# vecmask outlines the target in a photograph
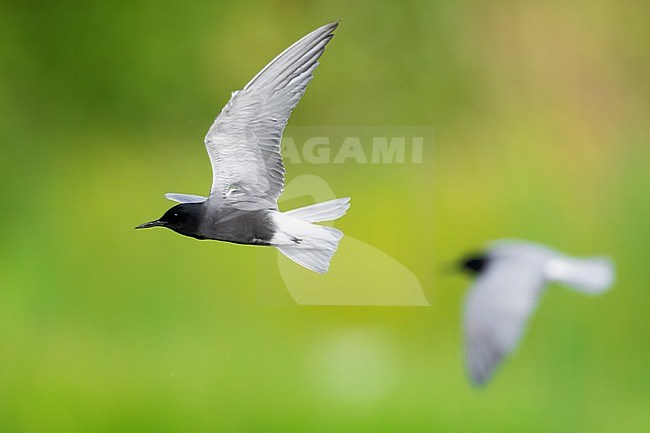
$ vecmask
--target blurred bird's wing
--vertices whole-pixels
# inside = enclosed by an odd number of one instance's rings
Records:
[[[179,203],[200,203],[204,202],[208,199],[202,196],[186,194],[176,193],[165,193],[165,197],[170,200]]]
[[[484,384],[489,378],[495,368],[510,351],[515,348],[524,330],[529,316],[534,310],[545,281],[543,274],[544,260],[540,257],[531,258],[526,256],[499,255],[490,257],[486,268],[479,275],[465,302],[464,324],[466,362],[473,384]]]
[[[318,61],[338,24],[334,22],[321,27],[299,40],[274,59],[253,78],[241,91],[236,91],[218,116],[205,137],[205,143],[213,168],[213,182],[208,202],[218,206],[225,204],[246,210],[269,208],[277,209],[277,200],[284,186],[285,171],[280,150],[281,137],[292,110],[298,103],[312,77],[312,73],[318,65]]]

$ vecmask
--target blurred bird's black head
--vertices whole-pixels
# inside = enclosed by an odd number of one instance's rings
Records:
[[[476,254],[467,257],[461,260],[460,265],[462,270],[478,274],[479,273],[484,270],[487,265],[488,259],[485,254]]]
[[[159,226],[168,228],[181,234],[188,236],[197,237],[198,229],[204,213],[203,203],[186,203],[179,204],[169,209],[162,217],[157,220],[144,223],[136,227],[136,229],[155,227]]]

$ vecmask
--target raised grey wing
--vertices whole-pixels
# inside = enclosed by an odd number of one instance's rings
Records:
[[[218,205],[224,201],[240,209],[277,208],[277,200],[284,186],[285,171],[280,150],[281,137],[292,110],[298,103],[312,77],[312,73],[318,65],[318,61],[338,24],[334,22],[326,25],[305,36],[274,59],[240,91],[233,92],[232,96],[215,121],[206,135],[205,142],[213,170],[213,181],[209,201]]]
[[[479,276],[468,294],[465,305],[464,322],[466,365],[473,383],[484,384],[490,377],[495,368],[510,351],[515,348],[524,330],[529,316],[534,310],[545,281],[543,275],[543,261],[519,256],[501,256],[490,259],[486,268]]]
[[[202,196],[186,194],[176,193],[165,193],[165,197],[170,200],[179,203],[200,203],[204,202],[208,199]]]

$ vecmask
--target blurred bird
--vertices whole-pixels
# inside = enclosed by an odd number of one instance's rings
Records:
[[[336,229],[311,223],[333,220],[343,216],[349,207],[349,198],[340,198],[285,212],[278,211],[277,201],[285,185],[285,170],[280,150],[282,134],[292,110],[303,95],[327,43],[331,40],[338,23],[333,22],[315,30],[292,45],[263,68],[242,90],[233,92],[230,100],[218,116],[205,137],[205,145],[212,165],[213,181],[209,197],[174,193],[169,193],[164,196],[180,204],[169,209],[160,219],[139,225],[136,229],[160,226],[197,239],[211,239],[242,244],[274,246],[296,263],[318,273],[326,273],[343,233]]]
[[[597,294],[606,291],[614,280],[614,270],[612,262],[606,257],[575,258],[564,255],[550,248],[530,242],[508,240],[494,241],[485,252],[465,258],[461,263],[462,268],[475,274],[477,278],[466,299],[464,315],[465,353],[468,372],[473,383],[479,385],[485,384],[504,357],[515,348],[525,328],[528,318],[534,310],[546,283],[560,283],[575,290],[590,294]]]

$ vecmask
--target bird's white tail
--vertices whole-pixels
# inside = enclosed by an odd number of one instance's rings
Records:
[[[276,226],[276,232],[271,242],[281,252],[292,260],[308,269],[320,273],[324,273],[328,271],[331,259],[338,248],[339,242],[343,235],[341,231],[332,227],[317,225],[311,223],[336,219],[344,215],[349,207],[349,198],[341,198],[292,210],[284,213],[278,212],[273,214],[273,220]]]
[[[551,279],[557,282],[579,291],[592,294],[602,293],[608,289],[613,282],[614,278],[614,267],[610,259],[605,257],[579,258],[562,257],[561,259],[553,259],[549,264],[548,272]]]

